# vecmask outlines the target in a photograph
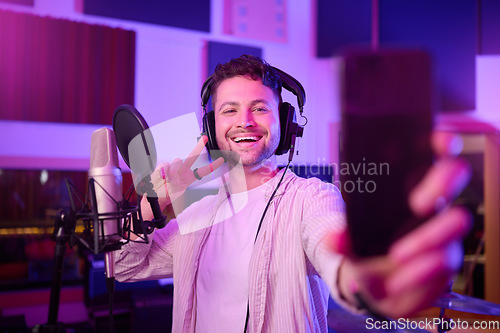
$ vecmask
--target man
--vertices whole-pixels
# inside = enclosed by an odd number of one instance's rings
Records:
[[[280,141],[279,109],[281,84],[270,66],[258,58],[243,56],[215,68],[212,91],[217,145],[233,171],[241,171],[240,176],[231,176],[216,196],[208,196],[190,206],[161,230],[157,230],[150,244],[129,244],[122,249],[116,263],[116,278],[123,282],[174,276],[173,332],[243,332],[245,327],[251,332],[327,332],[327,302],[329,294],[342,305],[355,311],[369,305],[371,310],[394,317],[410,314],[426,306],[442,291],[461,262],[460,240],[468,228],[468,217],[461,209],[437,207],[449,201],[467,177],[467,169],[464,163],[451,158],[441,159],[414,191],[409,199],[414,212],[422,215],[439,208],[439,214],[392,246],[388,255],[362,261],[351,258],[345,230],[344,204],[337,188],[316,179],[303,179],[283,170],[279,171],[274,153]],[[204,177],[222,164],[222,158],[192,172],[193,157],[199,156],[207,140],[205,136],[197,145],[188,159],[160,166],[153,176],[163,207],[174,200],[197,178]],[[445,153],[448,146],[446,137],[437,137],[438,151]]]

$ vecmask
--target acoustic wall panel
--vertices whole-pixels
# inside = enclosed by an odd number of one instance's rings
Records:
[[[481,0],[480,3],[481,6],[479,15],[480,23],[479,25],[480,29],[480,38],[481,40],[479,54],[490,55],[500,55],[500,1],[496,0]]]
[[[500,3],[495,0],[486,0],[478,2],[474,0],[453,1],[437,0],[382,0],[378,1],[364,0],[345,1],[337,0],[317,0],[317,57],[329,57],[346,47],[357,45],[370,46],[373,23],[378,29],[378,42],[381,47],[416,47],[426,49],[433,58],[436,75],[436,86],[438,93],[438,109],[444,111],[467,111],[475,109],[475,57],[480,47],[485,54],[498,54],[500,50],[500,24],[498,18],[500,14]],[[478,25],[478,4],[480,6],[481,20]],[[478,39],[478,26],[481,28],[481,43]],[[377,4],[377,8],[372,8],[372,3]],[[373,16],[378,22],[372,22]]]
[[[358,44],[369,45],[371,37],[371,0],[351,0],[347,1],[341,0],[317,0],[317,56],[321,58],[330,57],[347,45]]]
[[[34,0],[0,0],[0,2],[6,3],[10,3],[20,5],[33,6],[34,4]]]
[[[224,33],[240,37],[279,42],[283,43],[287,41],[287,0],[276,0],[272,1],[266,0],[254,0],[250,1],[244,0],[224,0]]]
[[[243,45],[225,43],[209,41],[207,51],[208,49],[207,62],[207,71],[208,75],[211,75],[218,63],[225,63],[244,54],[262,57],[262,49],[255,47]]]
[[[164,0],[160,1],[152,0],[84,0],[83,7],[83,13],[88,14],[118,18],[128,20],[150,23],[180,28],[194,30],[210,32],[210,0]]]
[[[114,109],[118,104],[134,104],[135,52],[135,32],[79,22],[0,10],[0,71],[2,79],[0,81],[0,119],[11,120],[38,121],[95,124],[111,124]]]
[[[427,51],[432,55],[436,78],[437,88],[439,92],[438,109],[444,111],[466,111],[475,109],[475,61],[477,40],[476,35],[476,0],[450,1],[422,0],[385,0],[379,2],[380,24],[380,46],[385,47],[417,47]]]

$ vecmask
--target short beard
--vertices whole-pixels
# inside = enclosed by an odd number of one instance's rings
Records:
[[[231,150],[221,151],[222,154],[225,158],[228,163],[234,166],[238,165],[238,164],[244,167],[254,167],[258,166],[262,164],[272,156],[273,156],[279,144],[280,140],[280,136],[273,136],[269,143],[259,154],[254,157],[249,161],[242,160],[240,156],[237,152]]]

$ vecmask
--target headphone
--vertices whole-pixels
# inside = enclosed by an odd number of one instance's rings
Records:
[[[289,102],[282,102],[279,108],[280,126],[281,132],[280,141],[275,154],[280,155],[290,152],[289,160],[291,161],[295,145],[295,141],[296,137],[302,137],[304,128],[296,122],[295,109]],[[205,81],[202,87],[201,94],[202,106],[204,113],[202,121],[203,130],[203,134],[209,138],[206,147],[213,160],[221,156],[218,152],[219,150],[216,139],[215,126],[215,115],[214,110],[207,112],[206,107],[210,97],[212,89],[215,83],[213,79],[213,74]],[[301,83],[288,74],[275,67],[269,66],[274,73],[280,78],[282,87],[294,94],[297,98],[297,102],[300,114],[302,117],[303,108],[305,101],[305,91]]]

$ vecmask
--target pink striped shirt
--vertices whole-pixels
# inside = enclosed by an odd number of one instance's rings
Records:
[[[315,178],[309,179],[300,178],[288,171],[267,212],[252,253],[249,270],[249,332],[327,332],[327,306],[329,293],[340,305],[345,303],[339,298],[336,281],[341,256],[326,250],[323,240],[330,232],[345,228],[344,204],[337,188]],[[190,206],[163,229],[156,231],[150,244],[128,243],[116,257],[116,279],[128,282],[169,277],[174,277],[173,332],[194,332],[196,324],[196,280],[201,252],[218,208],[227,197],[222,188],[218,195],[208,196]],[[269,198],[281,175],[282,171],[270,181],[266,196]]]

